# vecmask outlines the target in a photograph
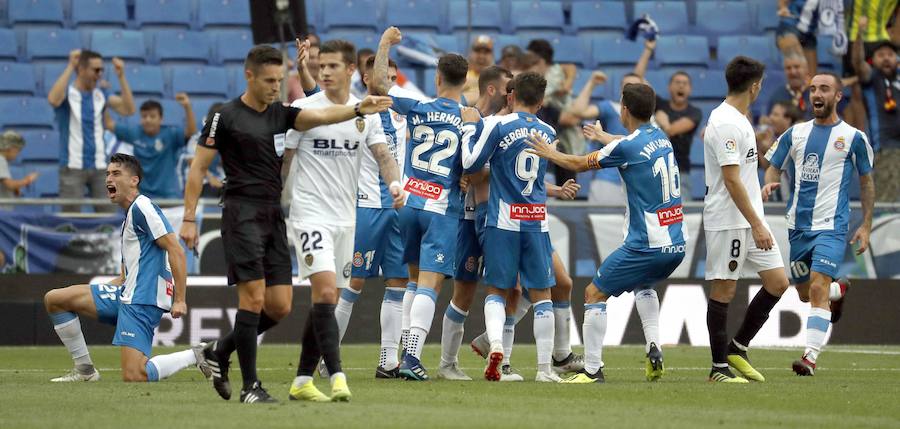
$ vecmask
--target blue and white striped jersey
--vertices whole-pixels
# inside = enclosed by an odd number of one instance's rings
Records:
[[[873,150],[864,133],[842,121],[830,126],[816,125],[813,120],[791,126],[771,147],[766,157],[774,167],[784,170],[790,161],[794,163],[795,171],[792,197],[788,201],[787,223],[789,229],[804,230],[832,230],[838,232],[848,232],[850,212],[848,188],[854,167],[860,175],[868,175],[873,169]]]
[[[478,172],[489,160],[491,165],[490,184],[490,193],[486,226],[510,231],[549,232],[549,227],[546,215],[546,193],[544,178],[548,162],[527,151],[529,147],[525,140],[535,131],[549,141],[553,141],[556,137],[555,130],[532,114],[519,112],[515,112],[501,116],[491,116],[483,119],[483,125],[479,130],[474,143],[463,148],[463,165],[467,172]]]
[[[613,141],[600,150],[590,154],[588,160],[590,168],[618,168],[624,183],[626,194],[626,222],[622,229],[625,236],[624,247],[641,251],[650,251],[674,245],[683,245],[687,237],[687,229],[683,222],[683,211],[680,190],[680,174],[671,143],[665,133],[653,125],[645,124],[626,137]]]
[[[394,85],[388,93],[393,99],[393,110],[406,117],[411,138],[408,144],[404,164],[405,189],[407,193],[406,206],[413,208],[458,218],[463,216],[463,201],[459,183],[462,170],[460,145],[466,146],[477,128],[473,124],[464,125],[460,113],[461,105],[456,101],[444,98],[426,99],[412,92]]]
[[[380,174],[379,166],[370,149],[366,146],[361,155],[358,185],[357,207],[391,209],[393,206],[393,199],[389,190],[389,184],[384,182]],[[399,170],[402,174],[404,170],[404,163],[406,151],[406,119],[391,109],[380,113],[382,127],[389,150],[398,164]]]
[[[155,240],[169,233],[173,233],[173,228],[158,206],[144,195],[139,195],[128,209],[122,231],[122,260],[125,270],[125,281],[120,303],[129,304],[153,305],[167,311],[171,309],[174,291],[173,277],[168,261],[167,252],[156,244]]]
[[[69,85],[65,100],[55,110],[56,118],[60,133],[60,166],[75,169],[105,169],[107,165],[103,120],[103,113],[108,101],[108,95],[106,91],[96,88],[90,92],[81,92],[73,85]]]

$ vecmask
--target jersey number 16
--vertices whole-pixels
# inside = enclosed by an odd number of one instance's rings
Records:
[[[659,176],[661,180],[662,202],[666,203],[670,202],[672,198],[678,198],[681,196],[680,191],[680,175],[678,167],[675,162],[674,153],[669,153],[667,158],[668,162],[666,162],[666,158],[661,157],[657,158],[653,165],[653,169],[654,177]]]

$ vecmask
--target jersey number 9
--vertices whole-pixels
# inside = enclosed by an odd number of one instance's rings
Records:
[[[533,189],[535,180],[537,179],[540,166],[540,160],[538,156],[527,152],[523,150],[517,155],[515,169],[517,177],[521,180],[527,182],[526,187],[520,192],[524,196],[531,196]]]
[[[653,169],[654,177],[659,176],[661,180],[662,202],[669,203],[672,198],[678,198],[681,196],[680,191],[680,175],[678,167],[675,162],[674,153],[669,153],[667,158],[669,162],[666,162],[666,158],[660,157],[654,162]]]
[[[432,128],[426,125],[417,125],[413,131],[413,138],[421,142],[411,151],[411,165],[416,169],[425,171],[439,176],[448,177],[452,171],[450,167],[440,165],[440,162],[454,155],[457,151],[459,144],[458,136],[453,132],[449,130],[442,130],[436,134]],[[426,160],[422,158],[436,143],[446,147],[431,154],[430,159]]]

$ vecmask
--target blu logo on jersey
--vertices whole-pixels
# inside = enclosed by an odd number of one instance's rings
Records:
[[[358,141],[354,141],[344,140],[343,144],[339,145],[336,140],[332,139],[313,139],[313,145],[314,149],[318,149],[347,150],[352,151],[358,149],[360,142]]]

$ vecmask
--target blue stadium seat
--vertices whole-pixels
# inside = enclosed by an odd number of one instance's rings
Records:
[[[697,71],[690,71],[688,72],[691,77],[692,87],[691,99],[706,99],[718,101],[723,100],[727,93],[727,85],[724,75],[724,71],[720,70],[701,70]]]
[[[377,31],[380,15],[377,0],[340,0],[331,2],[328,6],[323,9],[323,14],[322,18],[323,30],[331,32],[332,29],[345,30],[366,30]]]
[[[766,71],[761,91],[756,101],[751,107],[754,117],[768,113],[768,103],[774,91],[782,87],[787,83],[783,72],[781,68]]]
[[[198,99],[191,99],[192,108],[196,121],[196,125],[198,130],[202,130],[202,122],[204,117],[208,111],[211,105],[218,102],[226,102],[227,100],[223,98],[218,99],[212,98],[202,98]]]
[[[26,32],[25,41],[25,57],[32,61],[39,60],[47,60],[68,61],[69,53],[73,50],[82,48],[82,44],[80,36],[77,31],[73,30],[51,29],[53,30],[41,29],[30,29]]]
[[[249,28],[250,24],[250,17],[249,2],[240,0],[199,0],[198,7],[198,22],[201,28],[216,27],[220,28],[233,27],[238,27]]]
[[[571,10],[571,22],[573,30],[580,35],[586,33],[592,33],[598,31],[613,31],[621,34],[627,25],[625,6],[624,2],[595,0],[593,1],[580,1],[572,3]]]
[[[706,190],[705,175],[704,168],[701,166],[693,166],[691,169],[687,179],[690,180],[690,188],[691,194],[689,198],[696,201],[701,201],[704,199]]]
[[[191,2],[182,0],[134,0],[134,17],[135,23],[140,29],[154,28],[158,29],[165,28],[178,28],[188,30],[191,24]]]
[[[604,98],[611,98],[612,88],[615,87],[615,77],[608,73],[608,80],[604,85],[595,86],[591,98],[593,100]],[[592,74],[592,70],[578,68],[575,79],[573,83],[573,96],[577,97]]]
[[[460,49],[460,45],[457,37],[452,35],[443,35],[439,34],[437,35],[433,35],[432,39],[436,42],[437,46],[447,52],[458,53],[463,53],[465,50]]]
[[[226,64],[243,64],[246,58],[247,52],[254,46],[251,32],[243,30],[224,30],[209,34],[214,40],[217,61],[221,63]]]
[[[62,0],[9,0],[9,15],[8,20],[11,25],[23,24],[62,27],[64,22],[64,17]]]
[[[9,95],[30,96],[37,94],[34,68],[30,64],[26,64],[9,62],[2,62],[0,65],[0,95],[9,96]]]
[[[691,100],[691,104],[692,104],[699,108],[703,114],[702,121],[701,123],[704,127],[709,118],[709,114],[717,107],[722,103],[722,100],[709,101],[705,101],[701,100],[697,101]]]
[[[171,66],[171,85],[172,93],[185,92],[192,96],[225,97],[228,95],[228,80],[224,68],[219,67],[178,65],[180,66]]]
[[[64,63],[49,63],[47,64],[39,65],[35,68],[39,69],[40,83],[39,87],[41,95],[46,95],[60,76],[67,65]],[[74,77],[74,72],[70,78],[70,84]]]
[[[24,165],[24,170],[28,173],[37,172],[38,176],[35,182],[23,189],[23,196],[32,198],[45,197],[54,197],[58,196],[59,180],[59,166],[55,164],[45,163],[30,163]]]
[[[124,28],[128,17],[125,0],[71,0],[71,19],[73,24],[79,28]]]
[[[420,89],[429,97],[435,97],[437,93],[435,82],[436,68],[425,68],[424,71],[423,80],[421,83]]]
[[[634,17],[637,18],[647,14],[656,22],[660,29],[660,32],[665,35],[683,33],[689,29],[687,8],[685,1],[639,1],[634,4]]]
[[[332,32],[328,33],[329,37],[323,40],[341,39],[349,41],[353,43],[357,49],[368,48],[373,50],[377,49],[380,38],[380,34],[376,34],[375,32],[357,32],[351,31],[345,32]]]
[[[697,29],[700,34],[705,34],[709,36],[710,42],[717,42],[715,36],[737,34],[747,34],[751,33],[751,19],[750,10],[747,4],[743,2],[715,0],[717,1],[701,1],[697,3],[697,16],[702,18],[697,19]]]
[[[510,45],[515,45],[520,47],[524,50],[527,46],[529,40],[524,39],[514,35],[504,34],[493,35],[492,37],[494,41],[494,49],[495,55],[499,58],[503,47]],[[470,46],[466,46],[466,51],[467,53]],[[464,37],[463,39],[463,45],[465,42]]]
[[[826,69],[830,71],[835,71],[839,72],[842,67],[842,62],[840,58],[832,54],[830,51],[833,41],[831,36],[819,36],[817,46],[817,60],[819,68]]]
[[[483,32],[495,34],[503,31],[503,22],[500,4],[495,1],[474,0],[472,3],[472,31],[477,34]],[[449,30],[453,32],[465,32],[468,25],[468,6],[466,1],[450,1],[448,17],[449,19]]]
[[[643,44],[625,39],[623,36],[611,35],[599,35],[593,38],[592,45],[592,57],[596,65],[601,66],[613,65],[632,66],[638,61],[643,50]]]
[[[232,66],[226,66],[226,73],[229,85],[229,98],[235,98],[241,95],[246,88],[245,71],[243,65],[236,65]]]
[[[558,34],[562,32],[565,22],[562,6],[561,2],[529,0],[523,1],[516,0],[511,3],[510,18],[511,29],[517,34],[529,33],[536,30],[546,33],[554,33]]]
[[[320,0],[306,0],[304,3],[305,7],[308,32],[312,34],[316,34],[320,32],[321,15],[322,5]]]
[[[645,78],[650,85],[654,90],[658,96],[665,98],[669,98],[668,91],[668,86],[672,73],[671,71],[655,69],[646,71]]]
[[[396,26],[405,30],[413,30],[437,32],[441,30],[443,24],[446,20],[446,2],[439,0],[387,0],[385,16],[387,17],[387,24]]]
[[[162,97],[165,93],[164,79],[162,70],[159,66],[136,64],[126,64],[125,71],[125,75],[134,96],[157,97]],[[113,68],[110,63],[107,67],[107,78],[110,84],[111,91],[119,94],[121,90],[118,78],[114,74]]]
[[[592,63],[585,57],[585,53],[590,53],[590,39],[583,38],[576,36],[567,36],[563,35],[547,39],[553,47],[554,51],[554,61],[560,63],[571,63],[582,66]]]
[[[0,60],[8,60],[15,61],[18,57],[18,45],[15,33],[13,30],[5,28],[0,28]]]
[[[718,64],[723,67],[735,57],[741,55],[750,57],[769,65],[775,65],[775,60],[773,54],[773,41],[770,37],[762,36],[741,35],[737,36],[723,36],[718,39]]]
[[[211,62],[212,56],[212,50],[210,41],[206,33],[187,31],[159,31],[153,36],[154,56],[160,63],[185,62],[205,64]],[[246,50],[242,52],[246,56]]]
[[[36,161],[49,162],[57,162],[60,154],[59,145],[59,132],[51,130],[24,130],[20,132],[26,143],[25,146],[17,159],[20,162],[32,162]]]
[[[696,136],[692,139],[692,143],[690,148],[689,157],[691,166],[697,166],[701,167],[705,165],[704,154],[704,148],[702,139],[698,136]]]
[[[661,66],[671,65],[686,66],[708,66],[709,48],[706,37],[700,36],[679,36],[663,36],[658,39],[657,47],[655,53],[657,63]]]
[[[16,97],[0,99],[0,128],[41,128],[52,129],[54,122],[54,113],[52,108],[43,97]]]
[[[779,22],[779,17],[777,16],[778,2],[774,2],[770,0],[751,0],[751,7],[755,12],[755,27],[757,34],[769,31],[773,31],[777,29]]]
[[[94,51],[98,52],[106,58],[118,57],[129,61],[146,62],[147,52],[145,45],[143,33],[138,31],[124,30],[107,30],[101,29],[90,32],[90,49]]]

